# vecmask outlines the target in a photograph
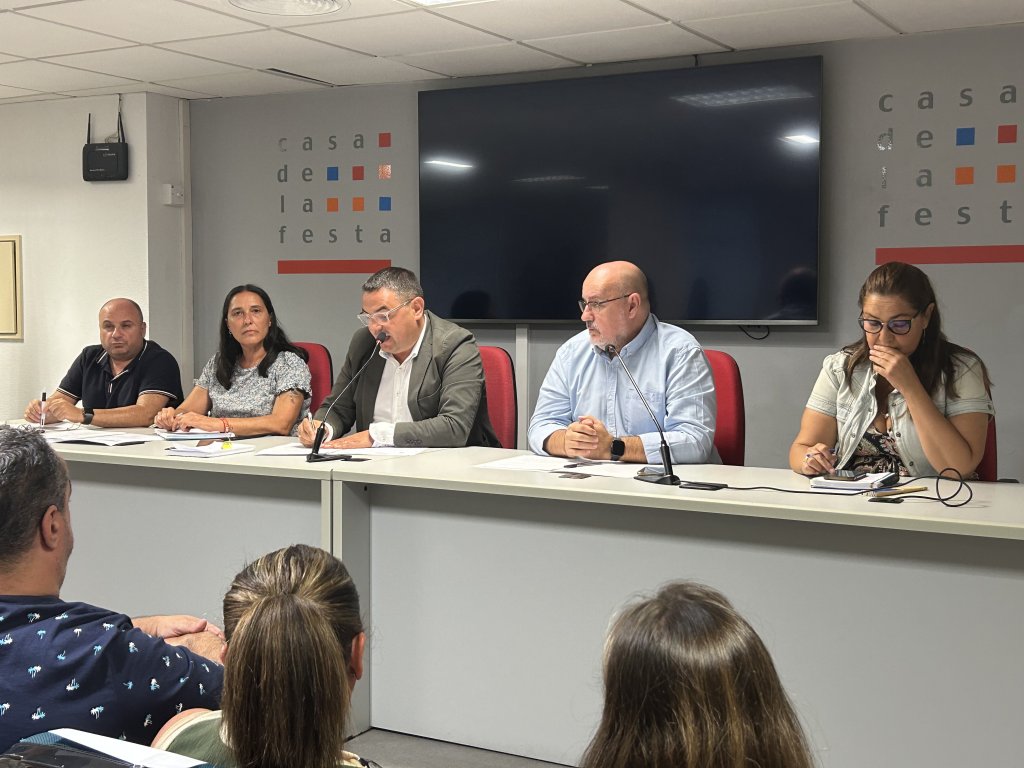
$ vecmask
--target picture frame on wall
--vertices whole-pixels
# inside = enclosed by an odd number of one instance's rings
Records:
[[[0,339],[22,341],[24,336],[23,281],[21,235],[0,235]]]

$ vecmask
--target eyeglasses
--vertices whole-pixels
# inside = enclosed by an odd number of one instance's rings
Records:
[[[912,327],[912,320],[921,313],[917,313],[908,319],[900,318],[892,319],[884,323],[879,320],[861,317],[857,319],[863,330],[868,333],[875,334],[880,333],[883,327],[888,327],[891,332],[896,335],[905,335],[909,333]]]
[[[608,303],[627,297],[632,294],[627,293],[623,295],[608,299],[596,301],[587,301],[581,298],[577,302],[581,312],[585,312],[589,308],[591,312],[595,313],[599,311],[602,306]]]
[[[378,325],[387,324],[390,320],[392,315],[400,309],[408,304],[417,297],[413,296],[401,304],[387,311],[371,313],[361,312],[357,314],[357,318],[364,326],[368,326],[371,322]]]

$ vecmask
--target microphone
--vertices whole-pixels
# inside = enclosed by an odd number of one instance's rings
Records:
[[[660,449],[663,466],[663,472],[645,473],[643,469],[634,477],[638,480],[657,484],[680,485],[680,479],[674,475],[671,460],[671,452],[666,440],[664,432],[654,412],[630,371],[624,362],[613,344],[608,344],[602,349],[610,359],[617,359],[643,403],[659,433],[661,442]]]
[[[382,343],[391,337],[386,330],[382,330],[375,336],[376,342],[368,358],[339,394],[332,402],[327,411],[324,418],[316,431],[311,451],[306,458],[306,462],[317,462],[339,460],[352,460],[353,456],[346,454],[322,455],[319,452],[326,434],[327,419],[337,403],[345,393],[359,377],[373,358]]]

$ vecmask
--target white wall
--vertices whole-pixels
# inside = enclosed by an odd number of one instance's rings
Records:
[[[950,184],[952,166],[963,159],[948,137],[956,124],[977,124],[980,136],[997,123],[1024,123],[1022,103],[1001,104],[996,96],[1001,85],[1014,82],[1024,92],[1020,63],[1024,26],[1015,26],[873,41],[858,41],[701,58],[701,65],[797,55],[823,54],[825,82],[821,212],[821,324],[815,328],[775,328],[765,341],[750,340],[738,328],[692,328],[703,344],[730,352],[737,358],[747,387],[747,464],[783,467],[808,393],[824,356],[856,338],[856,292],[875,264],[875,248],[895,246],[1024,243],[1024,201],[1019,143],[1012,147],[978,146],[972,156],[979,165],[979,183],[969,190]],[[362,275],[294,276],[276,274],[277,258],[391,258],[397,265],[418,267],[415,86],[394,86],[192,103],[195,201],[196,361],[201,364],[213,351],[221,297],[230,286],[254,277],[265,282],[291,335],[327,343],[338,362],[354,329]],[[925,266],[937,288],[949,338],[976,350],[988,364],[993,378],[1000,439],[1000,476],[1024,477],[1024,405],[1014,393],[1024,374],[1023,263]],[[377,154],[345,145],[329,150],[326,137],[393,130],[397,140],[387,159],[395,164],[395,237],[391,243],[355,243],[348,235],[356,214],[325,214],[321,201],[336,188],[316,176],[329,163],[376,162]],[[528,360],[529,392],[520,393],[520,407],[532,409],[540,381],[558,345],[577,329],[531,329]],[[1019,164],[1017,185],[994,186],[982,179],[998,151]],[[513,328],[475,327],[479,340],[516,350]],[[948,211],[966,199],[976,207],[971,227],[958,227]],[[910,205],[935,207],[936,216],[929,228],[916,227],[909,218]],[[917,152],[909,138],[922,127],[936,132],[934,152]],[[915,168],[922,163],[935,169],[936,187],[922,190],[913,184]],[[897,151],[880,156],[876,137],[891,126],[897,131]],[[999,223],[995,198],[1007,197],[1016,207],[1012,224]],[[915,100],[923,90],[935,91],[938,104],[931,112],[916,109]],[[883,202],[896,203],[887,227],[880,230],[876,208]],[[648,62],[630,67],[590,68],[589,73],[669,66],[673,62]],[[969,107],[958,107],[958,94],[963,87],[973,87],[976,101]],[[315,168],[311,182],[297,182],[294,171],[301,164]],[[321,233],[340,222],[341,241],[329,244]],[[285,185],[274,174],[287,157],[293,171]],[[294,234],[305,226],[316,232],[313,243],[300,243]],[[878,99],[892,92],[893,113],[880,112]],[[279,244],[276,233],[280,223],[289,226],[290,241]],[[296,202],[308,194],[315,210],[302,212]],[[278,193],[288,193],[287,212],[279,211]],[[880,188],[881,166],[888,165],[888,187]],[[297,148],[304,135],[314,139],[308,152]],[[279,152],[278,137],[289,137],[288,152]],[[480,78],[482,84],[511,80],[507,78]],[[338,189],[357,190],[360,185],[342,184]]]
[[[183,290],[182,207],[167,213],[154,208],[150,171],[181,180],[183,166],[177,100],[140,94],[124,97],[123,116],[130,152],[130,178],[121,182],[89,183],[82,180],[82,147],[85,142],[87,114],[93,113],[93,142],[102,141],[116,130],[117,97],[99,97],[0,105],[0,233],[22,235],[24,272],[25,340],[0,342],[0,419],[20,417],[28,400],[56,387],[81,347],[98,342],[96,319],[99,307],[112,296],[128,296],[139,302],[147,316],[150,334],[179,358],[191,336],[183,332],[182,295]],[[174,292],[173,306],[162,301],[165,288]],[[161,287],[161,295],[151,298],[151,280]]]

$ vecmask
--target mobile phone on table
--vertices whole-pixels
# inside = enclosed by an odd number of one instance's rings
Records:
[[[866,477],[868,473],[852,470],[837,470],[824,476],[824,479],[832,481],[855,481],[860,480]]]

